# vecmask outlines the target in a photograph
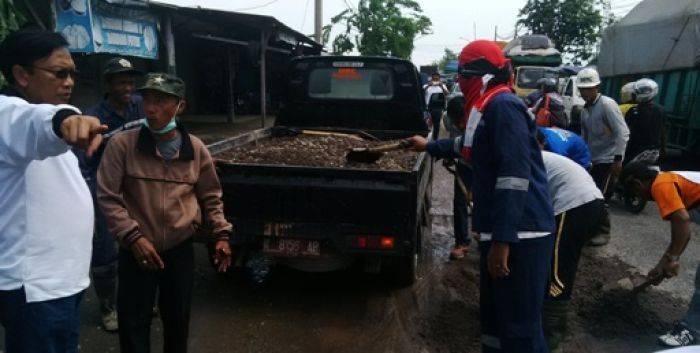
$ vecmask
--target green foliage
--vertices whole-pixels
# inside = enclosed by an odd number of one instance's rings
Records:
[[[445,67],[450,61],[457,60],[459,55],[458,53],[448,48],[446,48],[445,47],[443,57],[438,60],[433,62],[433,66],[434,65],[438,66],[439,70],[443,71]]]
[[[570,55],[573,59],[573,64],[579,64],[583,61],[587,61],[592,57],[594,46],[598,40],[604,23],[600,9],[604,0],[528,0],[524,7],[520,10],[518,24],[523,25],[534,34],[546,34],[555,44],[556,48],[562,52]]]
[[[0,0],[0,42],[12,31],[19,29],[21,25],[25,23],[26,19],[18,12],[8,0]],[[0,72],[0,87],[4,86],[5,82],[4,78]]]
[[[422,9],[416,1],[410,0],[360,0],[357,9],[348,8],[332,18],[330,24],[324,27],[324,43],[328,42],[332,28],[336,25],[343,26],[344,31],[336,36],[332,43],[332,53],[341,54],[356,50],[363,55],[384,56],[391,56],[409,59],[414,48],[414,41],[417,36],[430,34],[432,23],[430,19],[422,14]]]

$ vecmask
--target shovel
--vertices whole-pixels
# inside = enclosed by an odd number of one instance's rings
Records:
[[[633,296],[643,291],[654,283],[658,281],[660,277],[649,277],[639,274],[634,274],[627,277],[621,279],[615,282],[609,283],[603,286],[602,290],[605,292],[616,290],[628,290]]]
[[[366,163],[374,163],[382,157],[386,152],[408,148],[412,146],[412,142],[409,140],[400,140],[402,141],[375,147],[357,148],[353,148],[347,153],[346,158],[347,162]]]

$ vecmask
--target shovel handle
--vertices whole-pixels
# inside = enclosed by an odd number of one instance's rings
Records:
[[[325,136],[348,137],[357,140],[363,140],[362,138],[356,135],[352,134],[341,133],[311,130],[301,130],[301,133],[305,135],[324,136]]]
[[[393,143],[375,147],[369,148],[366,150],[369,152],[384,152],[402,149],[410,148],[413,144],[411,140],[410,140],[405,139],[400,141]]]

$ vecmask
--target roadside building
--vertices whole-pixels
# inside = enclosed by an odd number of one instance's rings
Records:
[[[137,0],[0,0],[13,4],[18,12],[31,23],[63,33],[71,45],[70,49],[79,70],[73,103],[82,108],[87,108],[100,100],[103,86],[101,68],[111,58],[117,55],[129,57],[136,67],[144,71],[166,71],[175,74],[190,83],[186,95],[189,116],[226,116],[229,123],[239,115],[265,115],[275,112],[285,93],[284,85],[288,62],[295,56],[320,54],[323,46],[272,17],[210,9],[182,7],[155,1]]]

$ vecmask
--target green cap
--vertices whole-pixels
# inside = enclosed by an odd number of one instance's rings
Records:
[[[138,91],[153,90],[161,92],[181,98],[184,98],[185,94],[185,84],[183,80],[175,76],[164,73],[147,73],[144,85],[138,88]]]

